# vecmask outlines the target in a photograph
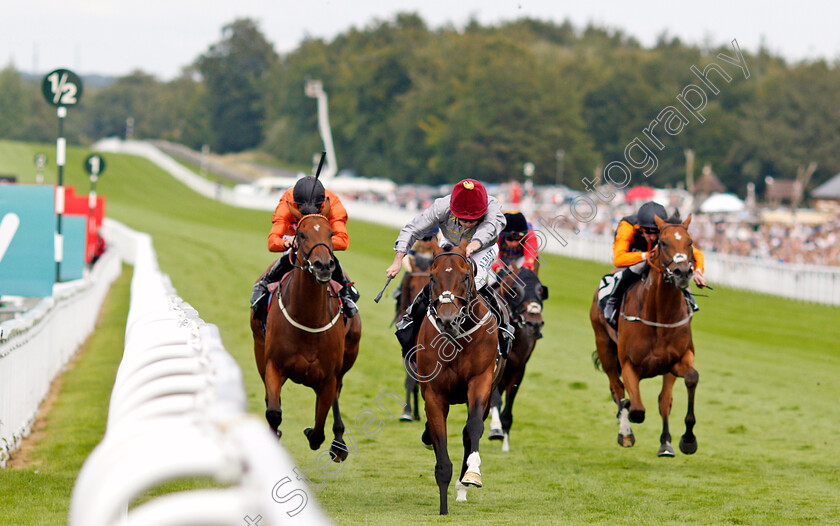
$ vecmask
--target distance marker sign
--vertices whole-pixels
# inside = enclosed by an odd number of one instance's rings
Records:
[[[83,91],[81,79],[74,72],[64,69],[56,69],[45,76],[42,85],[42,92],[47,102],[56,107],[66,107],[75,106],[79,101]]]
[[[89,175],[94,176],[100,176],[105,170],[106,164],[104,158],[97,154],[92,154],[85,159],[85,169]]]

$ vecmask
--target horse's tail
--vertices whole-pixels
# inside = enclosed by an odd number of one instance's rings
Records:
[[[593,364],[596,370],[598,370],[602,372],[605,372],[597,351],[596,349],[595,351],[593,351],[591,356],[592,358]]]

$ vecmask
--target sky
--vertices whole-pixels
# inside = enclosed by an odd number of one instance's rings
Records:
[[[305,36],[330,39],[352,27],[365,28],[377,20],[391,20],[397,12],[416,12],[433,28],[449,25],[461,28],[471,17],[485,25],[525,17],[561,22],[567,19],[580,29],[588,23],[620,29],[650,47],[663,32],[693,44],[727,45],[735,38],[742,49],[755,52],[761,45],[790,61],[825,59],[833,64],[840,56],[840,31],[836,31],[840,13],[840,2],[809,0],[790,1],[770,0],[708,0],[701,2],[634,0],[423,0],[0,0],[0,69],[12,63],[19,72],[44,73],[63,67],[81,75],[96,74],[123,76],[139,69],[162,80],[170,80],[212,45],[222,39],[221,28],[236,19],[247,17],[257,20],[262,32],[280,54],[294,50]]]

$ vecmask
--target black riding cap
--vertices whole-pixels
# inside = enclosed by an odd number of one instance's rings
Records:
[[[299,179],[294,186],[293,195],[294,200],[298,207],[305,204],[311,204],[317,206],[319,210],[325,199],[325,189],[321,182],[310,176]]]
[[[507,222],[506,225],[502,231],[502,234],[520,234],[524,236],[528,231],[528,227],[526,219],[522,213],[518,212],[505,212],[504,216]]]
[[[640,207],[637,218],[640,227],[643,228],[658,229],[654,217],[657,216],[663,220],[667,220],[667,213],[665,207],[657,203],[652,201],[644,204]]]

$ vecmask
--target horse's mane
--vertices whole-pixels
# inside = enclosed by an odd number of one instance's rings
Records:
[[[673,215],[672,215],[666,219],[666,222],[672,224],[681,224],[682,222],[682,218],[681,220],[679,209],[675,209]]]
[[[313,203],[302,203],[298,208],[302,215],[307,215],[318,214],[320,211],[320,207]]]

